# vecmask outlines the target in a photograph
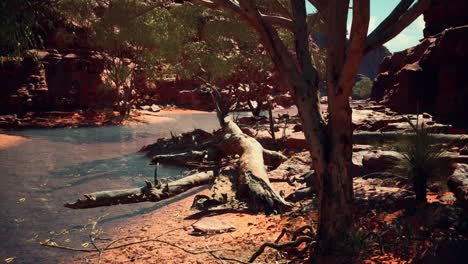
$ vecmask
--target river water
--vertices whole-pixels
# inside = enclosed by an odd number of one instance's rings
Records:
[[[211,113],[192,113],[190,114],[164,114],[172,120],[163,123],[91,128],[26,130],[13,132],[9,134],[24,136],[30,139],[14,147],[0,150],[0,263],[4,263],[7,258],[13,263],[56,263],[72,253],[54,249],[40,247],[39,242],[49,239],[63,245],[76,246],[87,241],[88,230],[83,229],[87,224],[102,217],[99,221],[104,231],[118,225],[132,220],[132,218],[164,206],[165,202],[157,203],[145,203],[77,210],[63,208],[64,203],[73,201],[85,193],[109,189],[117,189],[142,186],[144,180],[152,180],[154,167],[148,165],[149,160],[137,152],[142,146],[155,142],[157,138],[169,136],[171,131],[180,133],[199,128],[210,132],[218,127],[215,115]],[[181,168],[165,166],[159,168],[159,177],[177,178],[187,172]]]

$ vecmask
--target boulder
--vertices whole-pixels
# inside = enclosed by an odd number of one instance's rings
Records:
[[[288,136],[287,138],[283,139],[283,143],[286,148],[293,149],[303,149],[307,147],[307,142],[303,133],[301,132],[295,132]]]
[[[192,235],[211,235],[224,233],[228,232],[232,232],[236,230],[235,226],[227,222],[211,217],[207,217],[203,218],[191,226],[193,227]]]
[[[451,192],[453,192],[455,196],[459,202],[464,211],[468,213],[468,164],[455,164],[455,169],[453,173],[449,178],[447,184]]]
[[[161,108],[158,106],[154,104],[152,104],[150,108],[152,110],[150,111],[157,112],[161,111]]]
[[[362,162],[364,168],[374,171],[378,171],[387,170],[393,168],[399,160],[401,160],[402,156],[400,153],[393,151],[385,151],[377,150],[375,151],[371,151],[363,155]]]

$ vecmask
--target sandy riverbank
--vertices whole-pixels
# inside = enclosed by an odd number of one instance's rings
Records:
[[[0,134],[0,149],[4,149],[12,147],[22,143],[25,141],[29,140],[28,139],[24,137],[11,135],[4,134]]]
[[[49,112],[32,112],[27,114],[26,116],[8,115],[1,116],[0,128],[11,130],[23,129],[64,128],[91,127],[113,125],[137,125],[147,123],[162,123],[175,121],[175,119],[163,115],[178,114],[191,114],[206,113],[206,112],[188,109],[177,109],[164,109],[158,112],[154,112],[142,110],[136,111],[122,121],[118,112],[113,111],[97,112],[61,112],[57,111]]]

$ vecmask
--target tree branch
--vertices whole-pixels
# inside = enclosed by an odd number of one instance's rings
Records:
[[[269,23],[275,26],[277,26],[281,27],[290,31],[293,31],[293,21],[290,19],[284,17],[278,16],[273,16],[262,14],[261,15],[261,16],[264,21]]]
[[[318,84],[319,74],[315,68],[312,63],[311,56],[309,48],[309,30],[307,22],[307,16],[306,12],[305,1],[298,1],[292,0],[291,3],[292,12],[293,14],[294,24],[295,46],[297,58],[299,62],[303,77],[309,78],[309,80],[315,84],[312,87],[314,93],[318,93]]]
[[[327,37],[327,80],[329,105],[333,102],[330,99],[334,97],[335,94],[340,94],[344,92],[338,85],[343,68],[346,56],[346,31],[348,12],[349,4],[349,0],[330,0],[328,4],[326,24],[328,34]]]
[[[429,6],[431,0],[418,0],[412,7],[411,5],[415,0],[402,0],[400,3],[384,21],[367,37],[366,43],[366,47],[364,53],[365,54],[395,37],[409,25],[425,11]]]
[[[308,0],[308,2],[312,4],[318,11],[319,13],[321,12],[325,12],[328,5],[326,0]]]
[[[277,11],[283,16],[287,18],[292,18],[290,11],[277,0],[272,0],[274,6],[275,6]]]
[[[245,16],[245,13],[241,10],[240,6],[232,1],[228,0],[223,0],[215,2],[206,0],[197,0],[206,7],[213,9],[227,8],[236,13],[240,14],[241,16]],[[293,30],[293,21],[287,17],[290,14],[286,14],[286,16],[277,16],[262,14],[260,14],[262,19],[266,22],[272,25],[278,26],[291,31]]]
[[[242,14],[242,12],[238,4],[237,4],[230,0],[220,0],[215,2],[207,0],[195,0],[197,1],[206,7],[209,8],[213,9],[226,8],[231,9],[229,10],[236,12],[234,13]]]
[[[349,45],[347,49],[345,62],[341,74],[339,82],[339,86],[344,88],[345,97],[348,97],[351,93],[355,77],[359,69],[360,62],[363,55],[367,36],[370,16],[370,0],[353,0],[353,15],[350,39]]]

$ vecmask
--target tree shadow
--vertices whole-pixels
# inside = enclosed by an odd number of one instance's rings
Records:
[[[235,213],[241,213],[250,215],[254,215],[259,214],[245,209],[223,208],[225,209],[218,209],[206,210],[198,212],[183,219],[186,220],[196,220],[200,219],[204,217],[210,217],[224,214]]]

